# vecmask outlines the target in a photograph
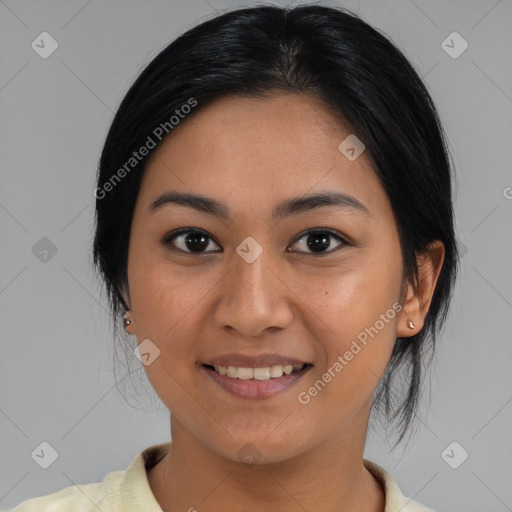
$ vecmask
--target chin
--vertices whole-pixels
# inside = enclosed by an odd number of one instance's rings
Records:
[[[234,461],[243,463],[249,465],[259,465],[283,462],[293,458],[308,450],[311,439],[307,437],[303,440],[296,432],[281,432],[277,435],[271,429],[267,430],[256,429],[251,431],[247,430],[243,433],[238,433],[237,435],[229,436],[216,444],[214,440],[210,439],[209,443],[213,450],[223,457]]]

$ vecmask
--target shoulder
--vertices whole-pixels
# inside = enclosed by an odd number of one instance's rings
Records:
[[[122,481],[125,471],[115,471],[107,474],[102,482],[70,486],[53,493],[28,499],[22,502],[9,512],[97,512],[98,508],[104,512],[116,512],[121,510],[118,506],[120,495],[120,482]]]
[[[385,512],[435,512],[435,511],[410,498],[404,496],[397,483],[390,474],[385,469],[373,462],[366,459],[364,459],[364,465],[382,486],[385,492],[386,499],[385,504]]]
[[[101,482],[70,486],[53,493],[25,500],[9,512],[99,512],[123,512],[127,510],[143,510],[147,512],[162,512],[152,492],[148,482],[146,469],[158,462],[168,451],[171,443],[163,443],[156,445],[152,445],[136,455],[127,469],[108,473]]]

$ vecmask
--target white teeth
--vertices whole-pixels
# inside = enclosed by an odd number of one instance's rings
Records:
[[[266,380],[270,379],[271,376],[270,371],[270,367],[266,367],[262,368],[254,368],[253,373],[253,378],[257,380]]]
[[[248,368],[238,367],[236,377],[243,380],[248,380],[253,378],[254,376],[254,372],[253,368]]]
[[[295,371],[301,370],[306,365],[293,365],[273,365],[269,367],[249,368],[245,367],[223,366],[215,365],[214,368],[216,372],[223,376],[245,380],[255,379],[263,381],[272,378],[278,378],[283,376],[283,374],[288,375]]]
[[[277,378],[282,376],[283,372],[283,367],[280,365],[272,365],[274,366],[270,366],[270,376],[274,378],[278,377]]]
[[[283,372],[287,375],[291,374],[293,370],[293,365],[286,365],[284,366],[283,367]]]

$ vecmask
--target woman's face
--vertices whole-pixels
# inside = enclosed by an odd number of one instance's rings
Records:
[[[152,157],[142,183],[131,228],[128,263],[129,301],[132,317],[131,332],[137,335],[151,384],[176,421],[203,444],[218,454],[233,460],[249,455],[263,462],[276,462],[303,453],[334,435],[351,437],[365,435],[372,394],[388,363],[397,334],[407,335],[401,317],[402,260],[397,227],[388,199],[364,153],[354,159],[350,149],[344,153],[337,147],[349,135],[316,99],[308,95],[278,94],[262,99],[226,97],[202,109],[176,127]],[[290,362],[310,364],[301,373],[269,380],[243,380],[217,375],[203,365],[221,361],[244,367],[267,367]],[[163,202],[152,210],[151,205],[162,193],[199,195],[221,205],[225,216],[215,215],[213,207],[195,208],[183,202]],[[305,199],[318,194],[339,194],[336,201]],[[181,228],[185,231],[173,238],[166,235]],[[257,374],[266,378],[264,369]]]

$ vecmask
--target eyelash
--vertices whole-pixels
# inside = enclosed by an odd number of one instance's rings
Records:
[[[222,252],[220,251],[200,251],[196,252],[183,250],[173,246],[172,242],[181,235],[186,234],[201,234],[218,245],[220,245],[209,235],[204,231],[197,228],[180,228],[164,236],[162,240],[163,245],[170,249],[172,251],[190,255],[199,255],[210,254],[213,252]],[[351,245],[339,233],[327,228],[314,228],[300,234],[291,245],[296,243],[310,235],[319,235],[324,234],[338,239],[341,243],[340,245],[327,251],[311,252],[305,251],[306,254],[317,256],[326,256],[334,253],[345,246]],[[286,251],[289,252],[305,252],[303,251]]]

